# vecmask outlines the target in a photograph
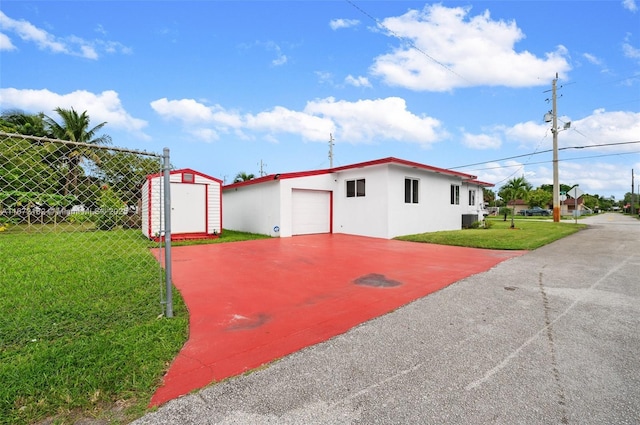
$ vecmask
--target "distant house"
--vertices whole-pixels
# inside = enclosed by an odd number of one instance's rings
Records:
[[[560,202],[561,214],[563,216],[575,216],[577,210],[577,215],[579,216],[586,213],[592,213],[592,210],[584,205],[584,200],[582,196],[576,199],[569,196],[567,196],[566,199]]]
[[[518,199],[510,201],[507,202],[507,206],[509,209],[513,209],[515,204],[515,208],[513,211],[514,214],[517,215],[522,211],[528,209],[528,203],[525,201],[521,199]]]
[[[253,232],[283,237],[319,233],[341,233],[383,238],[391,238],[401,235],[457,229],[483,218],[483,188],[494,184],[477,181],[476,176],[400,159],[390,157],[335,168],[268,175],[248,181],[222,186],[222,193],[224,205],[223,220],[227,229]]]

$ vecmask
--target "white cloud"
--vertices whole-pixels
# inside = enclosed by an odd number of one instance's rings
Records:
[[[622,4],[624,8],[632,12],[636,12],[638,9],[638,7],[635,0],[622,0]]]
[[[628,33],[626,37],[625,36],[625,41],[622,46],[623,48],[623,52],[626,57],[633,59],[640,59],[640,49],[633,47],[629,41],[631,37]]]
[[[637,140],[640,133],[640,112],[622,111],[615,111],[607,112],[602,109],[598,109],[588,116],[577,119],[572,119],[568,117],[559,117],[558,122],[559,131],[558,142],[560,148],[583,146],[587,146],[588,152],[600,152],[607,151],[628,152],[632,151],[637,152],[640,147],[636,144],[622,145],[611,147],[590,147],[596,145],[628,142]],[[516,124],[510,127],[496,127],[492,129],[493,133],[501,132],[501,137],[507,142],[517,143],[524,149],[529,151],[550,149],[552,142],[551,123],[546,123],[529,121]],[[563,130],[564,123],[571,122],[570,128]]]
[[[6,34],[0,33],[0,51],[7,51],[16,50],[16,46],[11,42],[11,40]]]
[[[420,117],[407,110],[405,99],[394,97],[371,100],[360,100],[355,102],[337,101],[331,97],[324,99],[308,102],[304,110],[307,113],[321,116],[332,120],[336,126],[336,139],[350,143],[366,143],[383,140],[392,140],[415,143],[426,147],[448,136],[446,132],[440,129],[441,123],[436,119],[424,116]]]
[[[330,132],[342,142],[355,144],[394,140],[427,146],[448,136],[438,120],[428,117],[415,115],[408,111],[404,99],[392,97],[384,99],[364,100],[353,102],[337,101],[333,98],[320,99],[308,102],[301,112],[278,106],[256,114],[242,114],[236,111],[227,110],[219,105],[208,106],[193,99],[169,100],[165,98],[151,102],[151,107],[162,117],[180,120],[186,128],[209,136],[209,140],[213,139],[212,134],[231,132],[245,136],[252,133],[262,134],[266,138],[275,140],[276,134],[291,134],[300,136],[303,140],[325,142]]]
[[[338,18],[340,19],[334,19],[329,22],[329,26],[330,26],[332,30],[337,30],[337,29],[353,27],[359,25],[360,21],[356,19],[342,19]]]
[[[151,107],[160,115],[165,118],[177,119],[185,122],[189,124],[199,122],[208,122],[213,120],[213,112],[209,107],[192,99],[170,100],[163,98],[154,101],[150,103]]]
[[[34,43],[39,49],[51,51],[51,52],[83,57],[87,59],[95,60],[99,58],[98,50],[103,50],[108,53],[113,53],[118,51],[125,54],[131,53],[131,49],[117,42],[101,40],[96,40],[88,41],[73,35],[62,38],[56,36],[24,20],[16,20],[9,17],[0,10],[0,30],[14,34],[24,41]],[[11,39],[7,39],[11,45]]]
[[[483,85],[515,87],[537,86],[545,83],[538,77],[558,73],[562,76],[571,68],[566,58],[567,52],[563,46],[556,47],[554,51],[545,53],[543,58],[526,51],[516,52],[514,45],[525,37],[516,23],[492,20],[488,11],[476,16],[469,16],[470,7],[449,8],[437,4],[425,7],[422,11],[412,10],[401,16],[384,19],[381,24],[390,34],[407,41],[393,51],[377,57],[371,68],[372,74],[381,77],[387,84],[416,90],[435,91],[448,91],[455,88]]]
[[[196,139],[201,140],[207,142],[211,142],[219,140],[219,134],[214,130],[206,128],[198,128],[190,130],[189,129],[189,133],[193,135]]]
[[[108,122],[107,130],[111,127],[129,131],[144,139],[148,139],[147,135],[142,132],[143,128],[147,126],[147,122],[133,117],[126,111],[122,105],[117,92],[110,90],[97,94],[82,90],[75,91],[67,94],[58,94],[45,89],[40,90],[5,88],[0,88],[0,109],[17,109],[32,113],[42,112],[56,120],[57,115],[53,111],[58,107],[68,109],[73,108],[80,113],[87,111],[93,125],[97,125],[102,122]]]
[[[288,62],[288,57],[283,53],[282,48],[278,44],[273,41],[268,41],[266,42],[256,42],[256,45],[259,46],[264,47],[267,51],[274,52],[276,56],[275,58],[271,60],[271,66],[282,66]],[[249,45],[245,45],[244,48],[249,48]]]
[[[233,130],[238,134],[245,135],[246,131],[262,132],[267,134],[285,133],[298,134],[305,139],[314,141],[326,139],[328,134],[332,131],[332,126],[329,121],[300,112],[293,111],[282,107],[276,107],[269,111],[261,112],[255,115],[226,110],[220,105],[208,106],[193,99],[169,100],[164,98],[151,102],[151,107],[160,115],[168,119],[176,119],[182,122],[186,128],[190,128],[193,134],[202,134],[210,136],[202,140],[215,140],[210,135]]]
[[[23,40],[33,42],[41,49],[45,50],[49,50],[55,53],[69,53],[67,47],[62,43],[56,40],[54,36],[24,20],[15,20],[9,17],[0,10],[0,28],[6,31],[10,31],[16,34]]]
[[[333,74],[329,72],[323,71],[315,71],[316,76],[317,76],[320,83],[322,84],[326,83],[332,85],[333,85]]]
[[[345,83],[351,85],[358,87],[373,87],[367,78],[362,76],[354,77],[352,75],[348,75],[345,79]]]
[[[489,134],[473,134],[464,132],[463,134],[462,143],[469,148],[482,150],[487,149],[496,149],[500,147],[502,143],[501,137],[497,135]]]
[[[333,131],[333,125],[330,120],[322,118],[303,112],[293,111],[283,107],[278,106],[269,111],[259,113],[255,115],[245,115],[245,121],[247,129],[267,132],[268,133],[283,133],[296,134],[300,135],[303,139],[313,141],[323,141],[327,139],[329,133]]]
[[[107,35],[107,32],[101,24],[99,24],[95,27],[94,31],[105,36]]]
[[[589,53],[584,53],[583,56],[587,61],[595,65],[601,65],[602,63],[602,61],[597,57],[596,56]]]

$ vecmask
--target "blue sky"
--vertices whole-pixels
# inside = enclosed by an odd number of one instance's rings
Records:
[[[190,167],[230,183],[238,172],[269,174],[329,167],[329,137],[334,136],[334,167],[391,156],[469,173],[499,187],[510,178],[524,175],[534,186],[552,183],[552,132],[542,116],[551,109],[551,85],[558,73],[558,126],[571,121],[570,129],[558,133],[560,183],[577,184],[587,193],[620,198],[631,189],[632,168],[640,180],[640,142],[640,120],[640,6],[637,0],[571,1],[477,1],[436,3],[395,1],[3,1],[0,7],[0,110],[16,109],[55,117],[54,108],[63,107],[89,112],[93,125],[106,121],[104,132],[112,137],[114,146],[158,152],[168,146],[176,168]]]

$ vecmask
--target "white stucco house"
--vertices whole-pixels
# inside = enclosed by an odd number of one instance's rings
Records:
[[[477,181],[476,176],[391,157],[328,169],[267,175],[253,180],[222,186],[222,195],[224,204],[223,219],[226,229],[251,232],[283,237],[319,233],[341,233],[391,239],[396,236],[445,230],[458,230],[476,220],[482,219],[484,212],[482,187],[490,187],[494,184]]]

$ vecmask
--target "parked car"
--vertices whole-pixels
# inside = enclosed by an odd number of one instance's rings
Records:
[[[550,210],[541,208],[536,206],[530,209],[523,210],[519,211],[520,216],[521,215],[528,216],[547,216],[551,215],[551,211]]]

